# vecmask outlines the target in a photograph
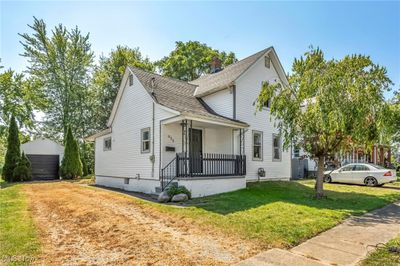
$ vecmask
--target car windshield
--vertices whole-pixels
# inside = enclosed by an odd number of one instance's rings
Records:
[[[384,169],[386,168],[379,165],[371,164],[368,164],[377,169]]]

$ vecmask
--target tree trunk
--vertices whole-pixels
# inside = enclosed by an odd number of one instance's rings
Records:
[[[319,156],[318,159],[318,169],[316,181],[315,190],[316,193],[315,196],[318,199],[320,199],[324,197],[323,185],[324,177],[324,169],[325,157],[323,156]]]

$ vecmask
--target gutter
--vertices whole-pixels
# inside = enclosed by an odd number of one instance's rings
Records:
[[[112,128],[110,127],[106,129],[105,129],[94,134],[90,136],[84,138],[84,140],[91,142],[95,141],[96,138],[112,133]]]

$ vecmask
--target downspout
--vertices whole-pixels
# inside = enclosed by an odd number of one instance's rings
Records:
[[[236,85],[232,85],[233,99],[233,119],[237,120],[236,119]]]
[[[155,141],[155,104],[153,100],[152,107],[152,159],[151,157],[152,163],[152,177],[154,177],[154,169],[155,159],[155,155],[154,151],[155,151],[154,147]]]

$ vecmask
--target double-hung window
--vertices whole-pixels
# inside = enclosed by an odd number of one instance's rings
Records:
[[[252,155],[253,160],[257,160],[262,161],[263,159],[263,145],[262,147],[263,141],[263,135],[261,131],[257,131],[253,130],[252,135],[253,143],[253,157]]]
[[[141,151],[142,153],[146,153],[150,152],[150,143],[151,139],[150,132],[150,128],[146,128],[141,130]]]
[[[273,134],[273,161],[281,161],[282,150],[281,139],[280,135],[276,134]]]

